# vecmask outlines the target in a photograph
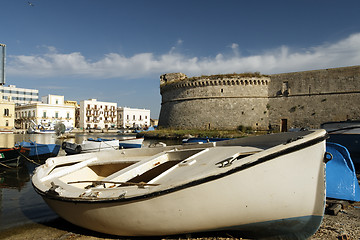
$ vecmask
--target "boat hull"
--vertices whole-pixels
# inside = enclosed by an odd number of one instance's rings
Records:
[[[360,189],[357,178],[354,165],[347,149],[343,146],[335,143],[327,142],[326,147],[327,152],[332,155],[332,160],[326,164],[326,189],[327,197],[330,198],[353,201],[360,201]]]
[[[23,159],[24,156],[25,158],[29,156],[30,149],[19,147],[15,147],[13,148],[0,148],[0,167],[18,167],[24,164]]]
[[[129,139],[119,140],[119,148],[125,148],[123,149],[134,148],[141,148],[142,146],[142,144],[144,140],[144,138],[137,138],[133,139]]]
[[[69,155],[73,154],[86,153],[102,151],[107,150],[117,150],[119,147],[119,142],[118,140],[106,141],[91,141],[85,140],[80,144],[65,142],[64,142],[62,147],[65,151]]]
[[[266,236],[306,238],[315,233],[320,225],[324,211],[325,197],[325,179],[323,158],[325,150],[325,140],[318,143],[296,151],[273,157],[268,155],[269,160],[226,174],[215,176],[205,181],[197,181],[178,188],[145,197],[98,201],[74,201],[58,198],[54,198],[37,190],[52,209],[63,218],[72,223],[96,231],[111,234],[127,236],[151,236],[181,234],[192,232],[217,231],[225,230],[230,231],[242,231],[247,237],[262,237]]]
[[[30,150],[28,158],[32,160],[45,160],[51,157],[56,157],[58,154],[60,149],[60,145],[56,144],[41,144],[34,142],[21,142],[16,145],[21,146],[27,148],[31,149]]]

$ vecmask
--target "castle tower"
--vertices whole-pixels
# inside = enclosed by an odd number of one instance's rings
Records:
[[[184,73],[171,73],[160,76],[160,91],[162,98],[161,109],[159,119],[159,126],[183,129],[235,129],[240,126],[249,126],[255,129],[268,129],[268,112],[267,108],[268,100],[268,86],[270,81],[269,77],[255,73],[218,75],[189,78]]]

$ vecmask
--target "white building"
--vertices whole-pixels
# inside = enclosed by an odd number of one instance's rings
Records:
[[[122,107],[117,108],[118,123],[117,127],[120,128],[135,128],[139,127],[142,128],[149,127],[150,125],[150,110],[145,109],[141,109]]]
[[[112,128],[116,127],[117,119],[116,111],[117,107],[117,103],[105,102],[101,102],[94,99],[90,99],[88,100],[84,100],[80,102],[80,120],[79,127],[83,129],[104,129]]]
[[[74,127],[75,121],[75,106],[72,104],[66,104],[64,100],[64,96],[54,95],[46,95],[48,96],[42,97],[42,103],[36,102],[38,103],[25,104],[15,107],[15,117],[16,127],[26,129],[35,124],[38,126],[41,125],[45,127],[49,127],[54,125],[59,122],[61,122],[68,128]]]
[[[17,88],[15,85],[3,86],[5,85],[0,85],[0,92],[3,100],[9,100],[13,102],[17,105],[22,104],[26,104],[39,102],[39,97],[38,95],[39,91],[34,89]]]

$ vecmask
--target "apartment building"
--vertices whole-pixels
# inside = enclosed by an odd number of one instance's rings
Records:
[[[11,101],[15,103],[17,105],[33,103],[40,102],[39,99],[39,91],[35,89],[18,88],[14,85],[4,86],[5,85],[0,85],[0,96],[1,94],[3,100]]]
[[[104,129],[115,128],[117,123],[117,117],[116,113],[117,107],[117,103],[97,101],[97,99],[90,99],[88,100],[84,100],[80,102],[80,122],[79,127],[83,129]]]
[[[7,101],[0,99],[0,130],[5,130],[3,131],[11,130],[14,128],[15,110],[15,103],[11,102],[12,101]],[[1,97],[1,93],[0,95]]]
[[[117,110],[118,121],[117,126],[119,128],[145,128],[150,126],[150,110],[144,109],[140,109],[124,107],[118,107]]]
[[[48,128],[55,125],[56,123],[61,122],[65,125],[66,128],[73,128],[75,125],[75,105],[71,102],[69,103],[64,101],[64,96],[56,95],[48,95],[43,97],[41,102],[19,105],[15,107],[15,127],[20,128],[26,129],[34,125],[39,126],[39,125]]]

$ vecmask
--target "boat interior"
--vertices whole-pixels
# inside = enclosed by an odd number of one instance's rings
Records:
[[[288,138],[281,138],[277,139],[273,136],[270,142],[267,136],[257,139],[249,137],[244,147],[242,145],[243,139],[231,140],[218,143],[209,143],[187,146],[171,146],[156,148],[150,148],[138,150],[132,149],[113,151],[108,151],[71,156],[67,156],[66,160],[59,158],[54,158],[47,162],[42,170],[42,174],[39,174],[39,182],[48,188],[60,187],[57,192],[57,194],[74,197],[84,196],[85,197],[94,197],[94,194],[84,195],[84,190],[95,191],[110,192],[108,194],[96,195],[96,197],[101,197],[105,198],[114,197],[114,190],[130,186],[133,189],[143,189],[160,186],[164,181],[158,181],[171,172],[177,172],[179,177],[186,175],[190,170],[194,176],[201,176],[204,172],[219,171],[218,168],[224,168],[241,159],[252,159],[247,157],[249,157],[281,143],[285,144],[301,138],[303,134],[290,134]],[[203,170],[194,170],[191,168],[182,168],[180,167],[196,165],[198,169],[200,164]],[[216,146],[216,158],[213,158],[215,152],[212,149]],[[209,165],[206,169],[203,165]]]

